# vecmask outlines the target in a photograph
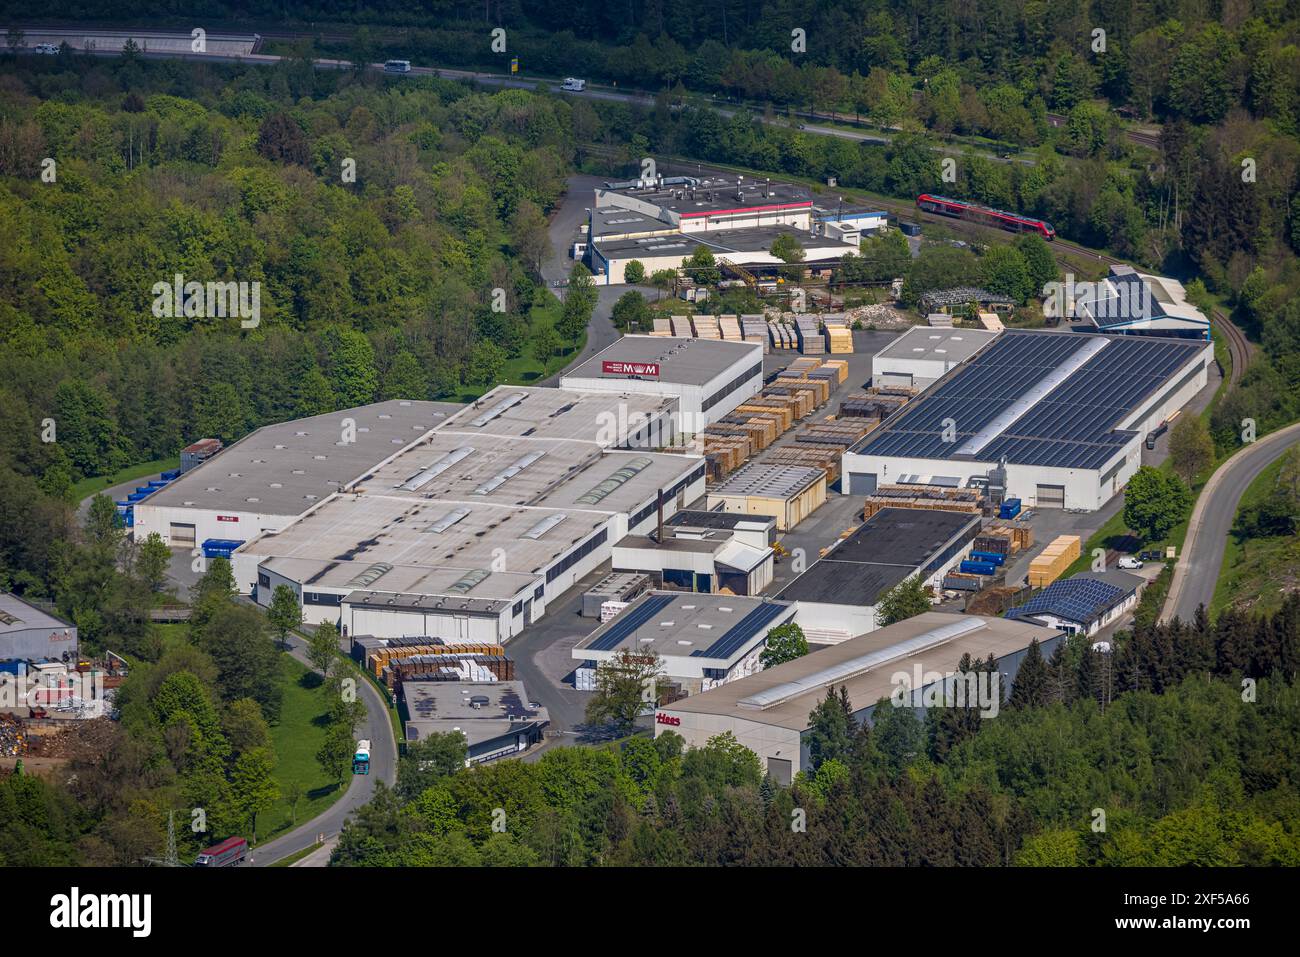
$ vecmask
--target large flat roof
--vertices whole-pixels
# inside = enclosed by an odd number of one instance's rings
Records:
[[[460,404],[411,400],[392,400],[262,427],[212,457],[141,502],[139,506],[188,507],[237,510],[279,515],[298,515],[367,472],[372,467],[437,426],[461,408]],[[355,441],[344,445],[342,439],[344,419],[356,421]]]
[[[355,591],[382,591],[392,594],[417,595],[423,596],[448,594],[451,587],[462,581],[465,569],[437,566],[391,564],[377,566],[376,562],[362,560],[340,561],[335,559],[278,557],[262,562],[264,568],[303,583],[305,590],[326,589]],[[534,585],[539,580],[537,575],[494,571],[460,593],[473,598],[494,601],[513,600],[516,595]]]
[[[728,661],[766,635],[767,631],[793,614],[793,604],[761,598],[678,593],[654,591],[646,593],[574,646],[572,656],[581,659],[588,652],[612,652],[622,648],[667,657],[692,657]]]
[[[52,615],[26,602],[9,592],[0,592],[0,636],[33,629],[43,629],[60,630],[72,627],[70,623]]]
[[[827,474],[821,468],[750,463],[744,466],[718,486],[710,490],[708,494],[727,497],[760,497],[787,500],[798,495],[815,484]]]
[[[444,420],[438,431],[478,435],[564,439],[596,443],[607,447],[623,444],[629,431],[635,432],[647,417],[658,417],[678,409],[677,398],[633,393],[587,392],[563,388],[547,388],[520,386],[499,386]]]
[[[980,515],[936,509],[916,509],[886,507],[875,513],[849,537],[840,541],[801,575],[788,584],[777,597],[782,599],[824,603],[874,605],[882,594],[916,572],[949,542],[963,534],[974,535],[980,526]]]
[[[517,681],[480,682],[446,681],[404,681],[400,687],[409,717],[406,726],[407,740],[418,740],[436,732],[461,731],[471,746],[532,725],[549,723],[549,715],[545,707],[531,708],[523,682]]]
[[[957,328],[947,329],[924,326],[916,326],[906,331],[883,349],[876,353],[874,358],[887,359],[962,362],[968,359],[994,339],[999,333],[969,328]]]
[[[502,568],[513,573],[536,574],[569,549],[604,526],[610,517],[606,513],[573,509],[530,508],[482,502],[454,502],[343,493],[336,496],[278,532],[264,532],[244,546],[240,553],[261,558],[280,557],[473,569]]]
[[[749,176],[719,175],[671,178],[662,185],[638,186],[636,181],[610,182],[596,192],[598,204],[602,206],[626,196],[672,212],[683,218],[767,210],[812,208],[812,196],[807,187],[789,183],[761,181]]]
[[[612,259],[636,258],[642,255],[648,258],[691,255],[696,247],[703,246],[718,254],[739,253],[768,253],[778,236],[791,235],[806,249],[806,263],[858,251],[858,244],[850,243],[829,235],[813,237],[806,231],[790,226],[765,226],[730,230],[713,230],[636,238],[604,240],[597,238],[595,242],[602,255]]]
[[[660,373],[656,381],[678,384],[702,386],[708,384],[737,362],[748,359],[761,364],[763,347],[759,343],[705,339],[626,335],[563,376],[562,384],[567,385],[579,379],[626,379],[623,375],[607,374],[602,371],[602,362],[607,361],[646,363],[659,363]]]
[[[928,612],[900,622],[661,707],[664,712],[720,715],[801,731],[809,727],[808,715],[825,696],[826,687],[843,685],[855,709],[868,708],[894,691],[893,675],[898,672],[911,673],[917,664],[923,672],[953,673],[964,653],[973,659],[987,658],[990,653],[999,659],[1025,648],[1035,638],[1043,641],[1059,634],[1053,629],[996,618]],[[920,638],[911,654],[903,643]],[[770,701],[766,708],[743,703]],[[944,639],[944,632],[961,632]]]
[[[951,459],[996,462],[1004,458],[1011,464],[1072,468],[1101,468],[1136,434],[1117,428],[1146,398],[1172,385],[1204,351],[1205,343],[1156,338],[1018,330],[1008,330],[967,363],[957,368],[851,449],[858,454],[944,460]],[[947,424],[955,424],[956,440],[944,441]]]

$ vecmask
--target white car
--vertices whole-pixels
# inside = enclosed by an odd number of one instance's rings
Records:
[[[49,43],[36,44],[33,49],[36,54],[47,55],[58,55],[60,49],[57,45]]]
[[[1124,569],[1140,569],[1144,566],[1142,561],[1132,556],[1121,556],[1118,561],[1118,567]]]
[[[585,80],[571,77],[568,77],[563,80],[561,87],[562,91],[579,92],[585,91]]]

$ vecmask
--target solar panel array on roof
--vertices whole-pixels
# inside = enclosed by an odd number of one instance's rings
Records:
[[[1107,337],[1103,348],[980,448],[979,460],[1065,468],[1101,468],[1135,433],[1115,430],[1115,424],[1174,375],[1204,347],[1200,344],[1167,339]],[[938,459],[953,459],[961,448],[1075,353],[1100,337],[1091,335],[1010,330],[855,448],[857,454]],[[955,423],[956,441],[943,441],[946,419]]]
[[[693,651],[690,657],[727,658],[737,650],[757,631],[763,628],[775,618],[791,606],[785,604],[765,602],[752,610],[739,622],[726,631],[722,636],[706,649]]]
[[[607,651],[613,649],[626,637],[637,629],[674,600],[673,595],[650,595],[640,604],[625,610],[612,622],[610,628],[590,645],[589,649],[595,651]]]
[[[1017,619],[1039,614],[1048,614],[1073,622],[1087,625],[1109,609],[1120,603],[1126,596],[1126,591],[1118,586],[1102,581],[1086,578],[1072,578],[1054,582],[1024,605],[1010,610],[1006,613],[1007,618]]]

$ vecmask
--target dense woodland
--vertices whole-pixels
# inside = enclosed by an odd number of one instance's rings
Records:
[[[1096,652],[1078,638],[1045,660],[1034,644],[1000,713],[991,719],[962,708],[933,709],[924,720],[883,700],[875,709],[875,727],[857,726],[849,714],[856,704],[835,690],[813,711],[809,745],[814,766],[787,789],[765,780],[758,758],[726,734],[688,751],[672,732],[655,739],[636,737],[606,749],[556,748],[532,763],[509,761],[457,771],[455,741],[435,739],[412,747],[401,767],[397,791],[384,791],[346,827],[332,863],[357,866],[800,865],[1150,866],[1299,865],[1300,693],[1294,683],[1300,660],[1300,597],[1292,596],[1272,618],[1225,614],[1215,626],[1202,619],[1122,636],[1115,654]],[[956,668],[980,670],[990,663],[963,661]]]

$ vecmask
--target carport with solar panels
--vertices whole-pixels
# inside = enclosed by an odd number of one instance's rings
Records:
[[[596,667],[626,651],[637,655],[658,657],[665,681],[676,684],[686,694],[696,693],[756,672],[761,666],[758,660],[770,630],[793,619],[795,607],[790,603],[750,597],[685,593],[649,592],[577,644],[570,653],[578,663],[574,681],[578,690],[595,690]]]
[[[1137,603],[1139,593],[1144,584],[1144,579],[1118,570],[1109,570],[1102,572],[1085,572],[1071,578],[1055,581],[1025,603],[1007,612],[1006,618],[1042,624],[1073,634],[1093,635]]]
[[[962,487],[975,478],[1031,506],[1097,509],[1120,490],[1141,462],[1141,445],[1147,432],[1174,413],[1206,385],[1213,347],[1188,341],[1010,329],[845,453],[843,468],[851,493],[871,492],[877,485],[907,483]]]

